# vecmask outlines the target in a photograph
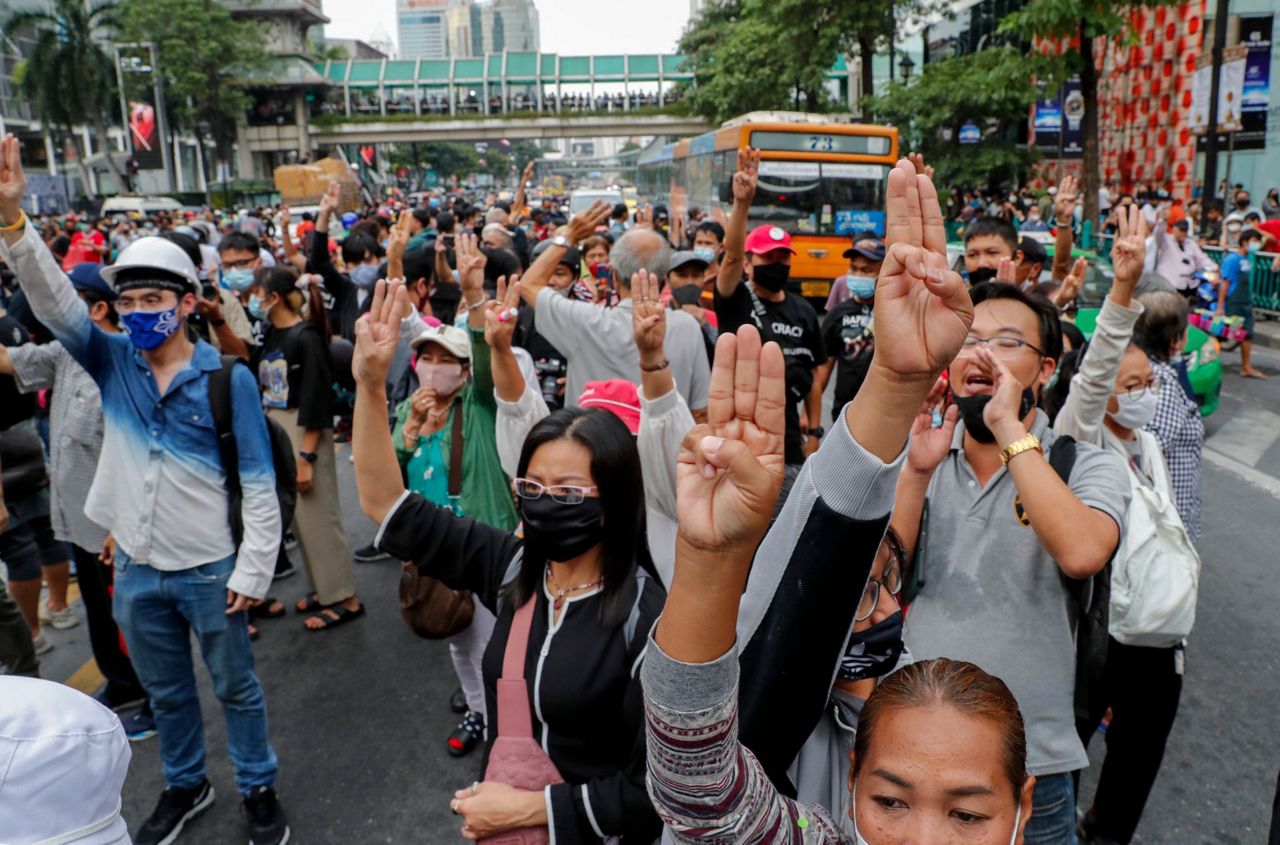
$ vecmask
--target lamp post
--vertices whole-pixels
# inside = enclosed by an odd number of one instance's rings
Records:
[[[903,56],[899,64],[899,69],[904,83],[908,81],[915,66],[915,62],[911,58],[909,54],[904,52]]]
[[[199,135],[197,140],[198,144],[201,171],[204,185],[207,206],[212,212],[212,197],[207,159],[206,140],[211,128],[207,121],[200,121],[197,127]]]

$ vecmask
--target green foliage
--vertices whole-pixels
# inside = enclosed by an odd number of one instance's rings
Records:
[[[269,60],[263,26],[254,22],[234,20],[226,7],[215,0],[124,0],[120,7],[120,23],[123,40],[156,43],[158,52],[158,66],[165,79],[168,110],[174,124],[195,131],[201,123],[207,123],[223,157],[235,132],[235,127],[252,104],[245,90],[249,75],[266,67]]]
[[[1029,107],[1037,97],[1037,89],[1028,83],[1030,66],[1027,58],[1015,47],[1001,47],[930,63],[908,84],[893,82],[883,96],[869,98],[867,105],[877,118],[899,127],[902,150],[923,152],[927,162],[936,168],[939,185],[982,185],[1011,178],[1026,169],[1035,153],[1018,145],[1012,128],[1027,119]],[[959,127],[969,121],[985,129],[981,144],[961,146],[958,142]]]
[[[510,157],[517,171],[522,171],[526,163],[543,157],[543,150],[535,141],[527,140],[516,141],[512,146]]]
[[[113,27],[117,6],[115,2],[85,2],[81,0],[56,0],[48,10],[38,9],[19,10],[6,18],[0,28],[9,33],[31,28],[36,32],[34,43],[23,63],[19,83],[22,94],[35,108],[43,120],[64,132],[75,126],[103,121],[115,100],[115,79],[113,59],[94,35]]]

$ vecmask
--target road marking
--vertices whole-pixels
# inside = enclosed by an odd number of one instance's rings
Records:
[[[106,681],[94,659],[90,658],[65,681],[65,685],[73,688],[89,696],[93,696]]]
[[[1220,452],[1231,456],[1238,461],[1252,468],[1280,437],[1280,415],[1260,408],[1246,406],[1235,411],[1230,419],[1223,424],[1206,442],[1206,447],[1210,446]]]
[[[1280,499],[1280,480],[1261,472],[1253,467],[1245,464],[1234,458],[1206,445],[1203,451],[1203,459],[1238,476],[1261,489],[1276,499]]]

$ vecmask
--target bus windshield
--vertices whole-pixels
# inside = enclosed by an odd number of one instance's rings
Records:
[[[848,236],[868,230],[884,235],[884,191],[889,167],[884,165],[765,160],[761,162],[757,190],[749,218],[752,226],[767,224],[780,226],[793,234]]]

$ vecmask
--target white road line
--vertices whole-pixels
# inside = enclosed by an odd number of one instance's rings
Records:
[[[1240,461],[1206,445],[1203,451],[1204,460],[1241,477],[1244,480],[1260,488],[1274,498],[1280,499],[1280,480],[1261,472],[1253,467],[1240,462]]]
[[[1280,415],[1257,407],[1246,406],[1235,411],[1231,418],[1206,441],[1206,447],[1210,446],[1220,452],[1229,454],[1237,460],[1249,466],[1253,467],[1280,437]]]

